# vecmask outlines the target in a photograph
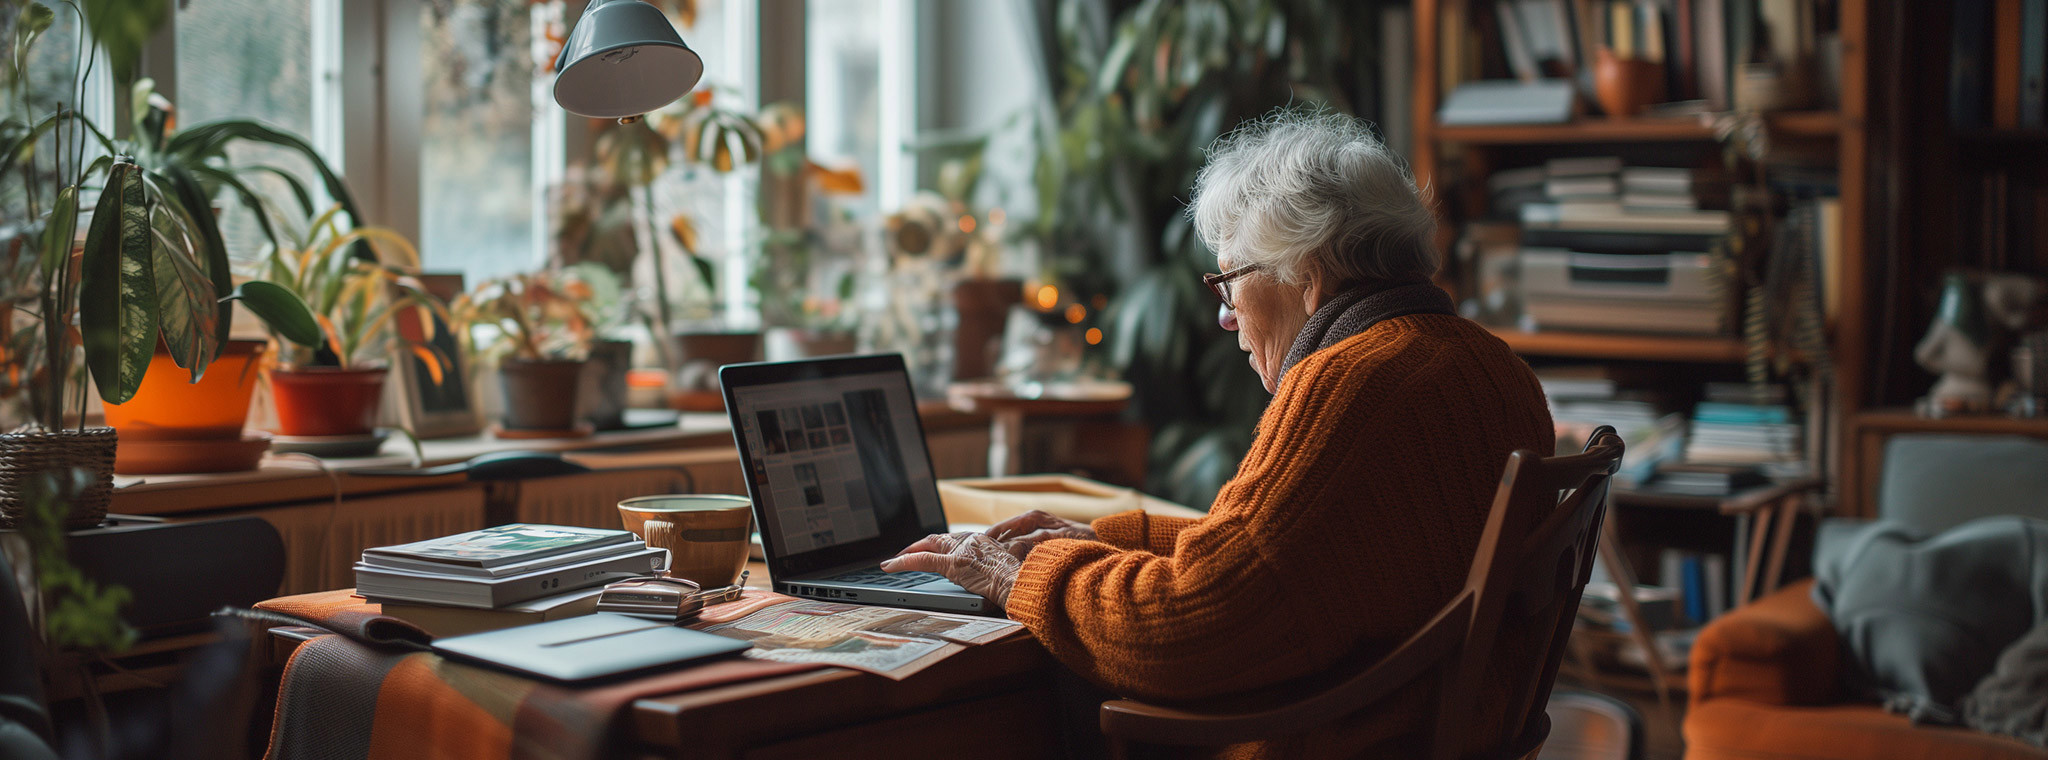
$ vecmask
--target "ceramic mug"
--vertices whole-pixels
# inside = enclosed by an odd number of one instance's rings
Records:
[[[728,495],[656,495],[631,498],[618,503],[624,528],[641,536],[649,546],[668,550],[670,554],[667,576],[691,580],[706,588],[723,587],[736,581],[749,556],[751,517],[751,502],[747,497]]]

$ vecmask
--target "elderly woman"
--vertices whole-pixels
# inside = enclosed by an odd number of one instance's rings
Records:
[[[1551,450],[1554,429],[1532,370],[1483,327],[1455,315],[1450,298],[1435,286],[1434,220],[1402,163],[1360,121],[1340,115],[1280,111],[1221,140],[1198,178],[1190,216],[1222,272],[1204,278],[1221,302],[1220,318],[1272,395],[1251,449],[1203,519],[1177,519],[1130,511],[1084,525],[1033,512],[979,532],[923,538],[883,568],[938,572],[1002,605],[1066,665],[1112,691],[1150,701],[1258,703],[1262,696],[1294,694],[1321,673],[1383,654],[1415,631],[1462,588],[1508,454],[1515,449]],[[1250,746],[1248,754],[1354,756],[1404,732],[1400,717],[1375,714],[1283,746]],[[1490,729],[1475,724],[1473,739],[1482,742]]]

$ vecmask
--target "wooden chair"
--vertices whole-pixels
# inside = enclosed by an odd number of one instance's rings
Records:
[[[1617,468],[1625,444],[1610,426],[1594,431],[1583,453],[1546,458],[1525,450],[1511,453],[1464,589],[1425,625],[1388,655],[1347,680],[1287,704],[1256,712],[1202,712],[1121,700],[1106,702],[1100,708],[1100,725],[1119,757],[1145,745],[1218,746],[1291,737],[1364,710],[1433,672],[1439,680],[1427,735],[1430,758],[1533,758],[1550,731],[1545,709],[1594,559],[1607,498],[1609,478]],[[1505,681],[1512,689],[1507,726],[1512,737],[1504,747],[1469,755],[1463,752],[1471,717],[1479,709],[1483,690]],[[1541,659],[1526,663],[1524,672],[1504,673],[1489,663],[1504,617],[1539,621]],[[1536,527],[1519,536],[1505,535],[1511,515],[1527,515],[1518,522]]]

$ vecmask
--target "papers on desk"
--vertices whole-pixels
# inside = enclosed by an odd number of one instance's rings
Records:
[[[860,670],[900,680],[970,646],[997,640],[1023,629],[1020,623],[1006,619],[965,616],[807,600],[752,590],[743,600],[707,609],[692,629],[748,641],[754,646],[743,655],[753,659],[798,663],[820,663]]]

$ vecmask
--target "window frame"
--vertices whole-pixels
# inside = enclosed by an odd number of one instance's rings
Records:
[[[314,84],[311,144],[351,185],[366,222],[391,229],[411,240],[420,240],[422,143],[424,115],[420,19],[426,0],[309,0],[313,5]],[[918,72],[921,0],[884,0],[880,139],[883,145],[877,200],[883,210],[901,207],[917,190]],[[724,80],[739,82],[747,96],[741,107],[752,110],[769,101],[805,104],[805,0],[730,0],[725,31],[743,41],[738,72]],[[549,244],[548,187],[563,178],[570,163],[590,161],[592,145],[586,123],[552,106],[534,123],[532,264],[545,262]],[[750,244],[762,226],[755,202],[768,193],[765,186],[745,203],[726,203],[726,246],[735,254],[722,274],[722,319],[735,327],[759,325],[759,310],[747,288],[753,255]],[[176,10],[143,51],[138,75],[154,78],[158,91],[177,103],[179,17]],[[109,82],[100,81],[90,94],[117,117],[122,107]],[[564,13],[572,28],[587,6],[587,0],[566,0]],[[549,103],[553,77],[534,81],[536,103]],[[727,192],[743,193],[746,180],[736,174],[727,179]]]

